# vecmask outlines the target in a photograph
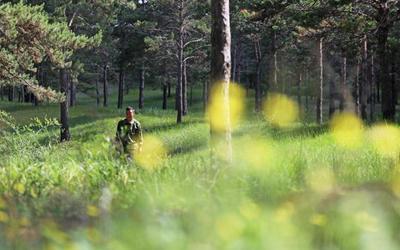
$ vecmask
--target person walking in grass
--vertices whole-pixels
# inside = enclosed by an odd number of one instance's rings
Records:
[[[123,153],[127,155],[128,157],[132,158],[134,153],[142,151],[143,142],[143,138],[141,126],[139,122],[135,118],[135,110],[131,107],[126,107],[126,115],[125,119],[119,121],[117,126],[116,139],[117,143],[121,144],[123,149]]]

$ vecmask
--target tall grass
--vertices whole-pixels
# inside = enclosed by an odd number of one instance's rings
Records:
[[[16,121],[5,116],[0,141],[0,247],[10,249],[199,249],[378,249],[398,249],[400,190],[397,159],[383,156],[376,151],[371,143],[365,142],[362,147],[350,148],[340,147],[326,128],[300,123],[293,127],[281,129],[270,127],[264,118],[249,111],[246,118],[234,132],[234,161],[232,165],[219,168],[211,168],[209,153],[209,128],[198,105],[182,125],[175,125],[175,112],[157,109],[158,102],[150,103],[150,107],[140,112],[138,116],[146,135],[159,138],[168,155],[157,163],[157,167],[149,169],[118,155],[110,142],[115,134],[116,124],[124,112],[108,108],[94,108],[92,101],[86,100],[71,110],[72,142],[59,144],[57,123],[51,118],[57,118],[58,106],[46,105],[36,108],[26,105],[0,103],[0,107],[10,113]],[[32,117],[41,117],[35,123],[29,122]],[[34,124],[24,127],[20,124]]]

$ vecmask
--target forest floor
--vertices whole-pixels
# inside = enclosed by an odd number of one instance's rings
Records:
[[[14,132],[0,122],[4,133],[0,135],[0,249],[259,249],[400,249],[400,176],[398,171],[399,135],[396,127],[370,127],[361,133],[362,143],[340,143],[328,128],[302,122],[285,129],[273,128],[260,116],[249,110],[233,134],[234,160],[231,166],[213,168],[210,163],[209,128],[201,109],[201,103],[196,101],[184,123],[177,126],[174,109],[163,111],[158,93],[153,92],[146,100],[146,107],[137,116],[143,127],[148,155],[138,161],[131,162],[117,155],[111,143],[119,119],[123,118],[124,110],[116,110],[115,99],[111,100],[109,108],[97,108],[92,98],[78,97],[78,105],[70,109],[72,142],[58,144],[59,129],[49,120],[45,123],[43,118],[58,118],[58,105],[41,105],[37,107],[27,104],[0,102],[0,109],[9,113],[17,124],[35,124],[27,127],[19,127]],[[134,93],[124,102],[134,106]],[[344,134],[343,141],[355,135]],[[372,133],[377,141],[366,138]],[[33,117],[41,118],[32,122]]]

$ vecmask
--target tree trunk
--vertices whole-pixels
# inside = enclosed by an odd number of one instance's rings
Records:
[[[258,40],[254,42],[255,53],[256,61],[256,72],[255,87],[254,85],[255,91],[255,111],[260,113],[261,109],[262,96],[261,89],[261,56],[260,41]]]
[[[298,75],[297,90],[297,94],[298,104],[300,108],[302,104],[302,96],[301,89],[303,82],[302,84],[303,80],[303,73],[301,70]]]
[[[184,113],[184,99],[183,101],[184,95],[184,66],[184,29],[185,31],[183,12],[183,3],[181,0],[179,8],[179,33],[177,39],[178,39],[177,43],[178,55],[178,70],[177,68],[178,72],[177,71],[178,78],[176,92],[176,102],[177,118],[177,122],[178,124],[182,122],[182,118]]]
[[[375,83],[376,79],[375,74],[375,58],[373,54],[371,57],[371,63],[369,68],[370,84],[371,97],[370,108],[370,121],[373,122],[375,118],[375,110],[376,98],[376,94],[374,90],[376,85]]]
[[[212,152],[213,152],[220,138],[224,136],[223,144],[225,148],[224,153],[228,162],[232,161],[231,125],[230,116],[230,110],[229,91],[231,67],[231,42],[230,19],[229,0],[211,0],[212,17],[211,38],[211,84],[214,86],[221,83],[222,102],[219,104],[223,106],[221,116],[224,117],[225,124],[224,131],[216,131],[213,125],[214,121],[212,118],[210,122],[211,123],[210,130],[212,145]]]
[[[236,78],[237,62],[238,45],[236,42],[233,50],[232,61],[232,70],[231,74],[232,82],[235,82],[236,81],[235,76]]]
[[[70,97],[69,106],[72,107],[75,105],[76,95],[76,87],[72,78],[70,77],[69,76]]]
[[[123,104],[124,92],[124,71],[122,67],[120,67],[119,76],[118,93],[118,98],[117,107],[118,109],[122,109]]]
[[[140,75],[139,92],[139,109],[143,109],[144,107],[144,97],[145,79],[145,68],[143,64],[140,71]]]
[[[275,91],[278,90],[278,67],[277,56],[276,39],[276,33],[277,32],[273,31],[272,49],[273,61],[273,74],[272,72],[273,78],[273,88]]]
[[[345,107],[346,98],[346,94],[347,88],[346,90],[347,74],[347,56],[346,58],[345,53],[343,50],[342,54],[342,58],[341,73],[341,84],[340,89],[341,93],[340,100],[340,108],[339,106],[340,111],[344,111]]]
[[[335,103],[335,95],[336,89],[335,82],[332,78],[330,81],[329,79],[329,117],[331,118],[334,114],[336,110]]]
[[[362,80],[360,84],[360,108],[361,116],[363,120],[367,120],[368,116],[367,111],[367,106],[368,86],[370,85],[369,81],[368,72],[368,42],[366,37],[365,36],[363,43],[363,47],[362,68]]]
[[[167,83],[168,87],[168,98],[171,97],[171,82],[169,79]]]
[[[183,63],[183,72],[182,78],[183,82],[182,87],[183,87],[182,91],[183,95],[183,113],[182,111],[183,116],[186,116],[188,112],[188,89],[187,72],[187,65],[185,60]]]
[[[324,67],[323,62],[324,64],[323,57],[323,40],[322,36],[319,40],[319,61],[320,73],[319,92],[319,96],[317,99],[317,122],[320,124],[324,123],[323,122],[323,104],[324,84]]]
[[[108,65],[105,65],[103,69],[103,105],[104,107],[108,107]]]
[[[393,49],[391,55],[391,80],[392,86],[393,100],[394,104],[393,105],[395,110],[396,105],[398,104],[397,99],[398,99],[397,90],[397,66],[396,62],[397,56],[397,50],[395,49]]]
[[[99,85],[99,81],[100,80],[96,79],[96,104],[98,108],[100,104],[100,96]]]
[[[355,92],[356,110],[356,114],[360,116],[360,61],[361,60],[357,59],[356,71],[355,80]]]
[[[241,77],[242,59],[242,51],[241,40],[239,37],[238,43],[238,47],[236,67],[236,72],[235,81],[238,83],[242,82],[241,81]]]
[[[66,70],[67,69],[60,69],[59,73],[60,87],[60,92],[65,95],[65,100],[61,103],[60,104],[60,116],[61,126],[60,141],[62,142],[71,140],[70,139],[71,135],[70,135],[68,118],[69,120],[68,107],[68,88],[69,90],[68,81],[68,76]]]
[[[382,108],[383,120],[394,121],[395,117],[395,106],[393,98],[393,91],[392,84],[390,80],[389,69],[387,54],[387,43],[389,31],[389,26],[383,25],[378,28],[377,34],[377,38],[378,42],[377,51],[379,67],[378,81],[381,86],[382,90]]]
[[[2,86],[0,86],[0,100],[3,101],[4,101],[4,87]]]
[[[203,109],[205,112],[207,108],[208,98],[208,85],[209,85],[207,81],[204,81],[203,84],[202,101],[203,99]]]
[[[184,37],[180,36],[179,41],[178,58],[178,79],[176,91],[176,101],[177,119],[177,123],[181,123],[182,122],[183,112],[184,107],[183,106],[184,102],[183,101],[183,92],[184,85],[183,80],[184,82],[183,71],[183,38]]]
[[[167,109],[167,102],[168,98],[167,97],[168,88],[167,84],[168,85],[165,81],[164,79],[163,88],[163,100],[162,109],[165,110]]]
[[[261,110],[262,103],[261,86],[261,62],[257,62],[256,71],[255,91],[255,108],[256,112],[260,112]]]

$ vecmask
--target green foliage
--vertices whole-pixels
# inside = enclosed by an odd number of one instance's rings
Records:
[[[69,61],[75,50],[88,46],[97,46],[101,40],[102,35],[99,33],[91,38],[84,36],[78,36],[71,32],[66,23],[50,22],[48,15],[43,11],[43,6],[28,6],[22,3],[14,4],[7,3],[0,5],[0,34],[0,44],[1,48],[0,53],[0,78],[2,85],[19,85],[26,86],[28,90],[34,93],[39,100],[46,99],[52,101],[59,101],[63,99],[63,96],[54,91],[37,85],[37,80],[31,75],[37,71],[35,65],[40,64],[45,58],[58,67],[65,68],[70,67],[71,62]]]

